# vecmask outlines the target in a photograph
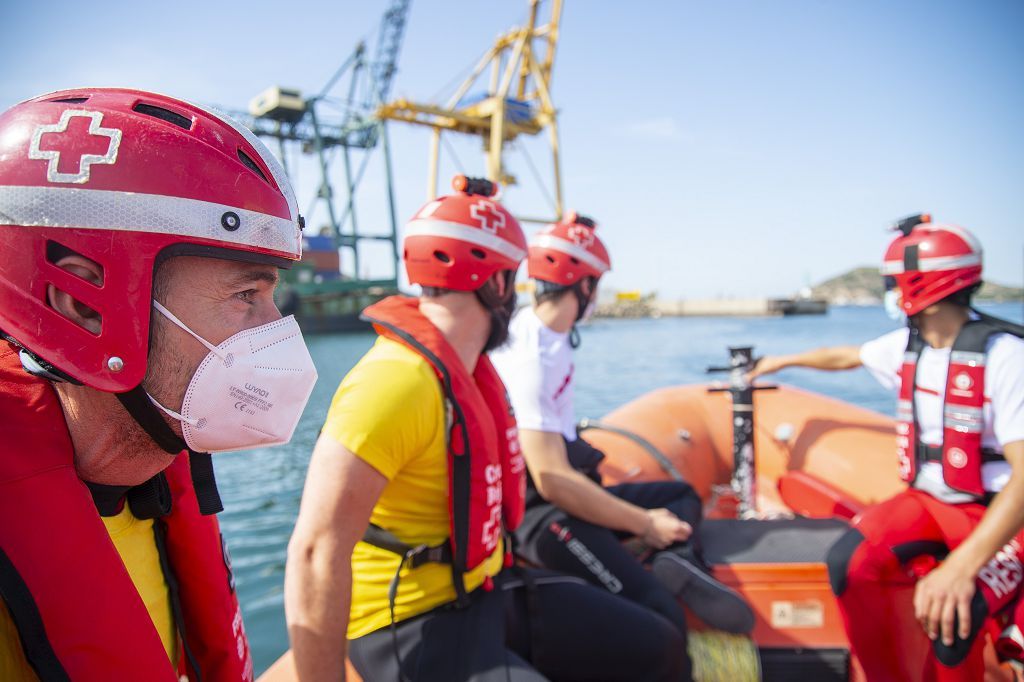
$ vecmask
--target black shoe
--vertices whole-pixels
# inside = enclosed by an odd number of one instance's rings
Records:
[[[702,571],[693,563],[671,552],[660,552],[653,559],[652,570],[657,579],[710,627],[735,634],[747,634],[753,629],[755,622],[754,613],[742,596]]]

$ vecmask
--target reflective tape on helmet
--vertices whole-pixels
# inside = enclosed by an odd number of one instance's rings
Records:
[[[267,214],[226,205],[181,197],[72,187],[44,187],[0,185],[0,223],[15,226],[96,229],[168,234],[194,237],[275,250],[301,256],[301,235],[297,222]],[[229,213],[232,220],[224,222]]]
[[[530,239],[529,246],[554,250],[576,258],[585,263],[598,272],[603,274],[609,270],[608,264],[604,262],[586,249],[574,243],[556,236],[541,233]]]
[[[432,219],[414,219],[407,224],[405,232],[406,239],[417,237],[432,237],[447,238],[459,241],[470,243],[495,252],[517,262],[525,258],[526,252],[492,232],[455,222]]]
[[[928,272],[948,270],[977,266],[981,266],[982,262],[981,252],[958,256],[937,257],[929,258],[920,258],[917,272]],[[904,265],[902,260],[889,260],[883,262],[881,269],[882,275],[893,275],[905,273]]]

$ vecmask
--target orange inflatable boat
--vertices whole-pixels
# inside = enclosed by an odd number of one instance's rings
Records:
[[[749,349],[735,349],[730,384],[677,386],[654,391],[620,407],[599,420],[582,420],[581,435],[608,455],[602,470],[606,484],[682,477],[696,488],[706,503],[706,519],[701,532],[705,555],[717,578],[744,594],[755,610],[757,623],[751,636],[759,654],[761,679],[768,681],[809,680],[865,680],[856,660],[850,655],[842,621],[830,589],[824,559],[827,550],[857,512],[904,489],[896,468],[893,419],[825,396],[785,386],[755,392],[743,382],[739,367],[749,360]],[[262,682],[289,682],[295,678],[289,652],[261,677]],[[989,643],[985,682],[1015,680],[1012,669],[998,663]],[[350,668],[350,680],[359,679]],[[695,630],[704,627],[694,619]]]

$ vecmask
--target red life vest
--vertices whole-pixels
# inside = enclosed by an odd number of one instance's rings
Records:
[[[1004,330],[985,321],[973,320],[966,323],[955,340],[950,354],[943,406],[943,438],[940,448],[944,482],[951,488],[980,497],[985,494],[982,479],[982,462],[1002,459],[999,455],[982,449],[985,363],[987,341],[991,336]],[[900,373],[901,380],[897,410],[897,447],[900,477],[911,484],[916,478],[920,459],[928,456],[930,447],[920,442],[916,416],[915,390],[917,365],[924,342],[912,328]]]
[[[171,664],[153,622],[103,524],[89,490],[76,473],[72,443],[56,393],[50,383],[25,372],[12,345],[0,344],[0,557],[0,592],[17,627],[27,659],[42,680],[91,680],[140,679],[175,682],[183,672],[192,681],[217,682],[253,679],[253,666],[231,574],[216,517],[201,515],[192,485],[188,455],[182,452],[164,473],[170,493],[171,513],[155,520],[158,545],[172,599],[172,608],[183,647],[178,671]]]
[[[450,425],[448,441],[449,479],[450,547],[456,590],[462,592],[461,574],[478,566],[493,553],[504,530],[514,530],[522,522],[525,496],[525,462],[520,450],[516,423],[505,388],[486,355],[479,357],[474,373],[470,375],[458,355],[439,330],[421,313],[417,299],[393,295],[365,309],[363,318],[372,322],[377,333],[408,347],[427,360],[437,375],[446,399]]]

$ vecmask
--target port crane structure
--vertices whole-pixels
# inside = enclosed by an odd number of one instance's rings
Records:
[[[550,15],[545,23],[538,23],[541,0],[529,0],[527,19],[523,26],[513,28],[500,35],[444,104],[421,103],[405,99],[397,99],[380,106],[376,113],[377,118],[426,126],[432,130],[427,200],[437,197],[441,140],[444,133],[466,134],[481,137],[487,156],[486,174],[488,179],[505,185],[516,184],[516,178],[507,171],[503,162],[505,149],[521,135],[537,135],[547,130],[552,161],[554,195],[553,200],[554,218],[518,217],[528,222],[552,222],[562,217],[563,209],[557,114],[551,95],[552,71],[559,33],[563,0],[550,0]],[[487,73],[489,79],[485,92],[473,92],[474,87]]]
[[[392,0],[382,16],[374,52],[362,41],[319,91],[311,97],[303,97],[298,90],[272,86],[252,100],[247,111],[227,111],[261,137],[276,140],[282,161],[288,167],[289,149],[297,146],[303,153],[316,155],[319,175],[318,191],[306,213],[307,224],[311,224],[313,215],[321,208],[326,210],[327,222],[335,246],[351,254],[351,277],[346,276],[332,288],[355,291],[372,287],[397,287],[398,242],[390,147],[385,121],[375,115],[377,108],[388,99],[394,79],[411,0]],[[383,155],[389,224],[388,232],[360,232],[356,209],[356,193],[372,154],[379,147]],[[368,241],[384,241],[390,245],[395,274],[390,280],[361,280],[360,244]],[[331,178],[331,163],[336,152],[340,152],[344,166],[345,192],[340,203]],[[361,156],[358,168],[354,164],[354,157]]]

